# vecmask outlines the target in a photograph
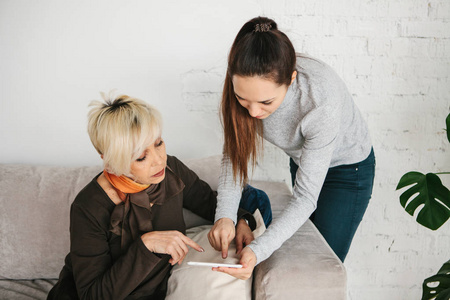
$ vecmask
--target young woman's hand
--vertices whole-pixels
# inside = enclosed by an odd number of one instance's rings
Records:
[[[178,231],[155,231],[146,233],[141,236],[142,241],[149,251],[156,253],[168,254],[172,257],[169,261],[170,265],[175,265],[176,263],[181,264],[184,258],[189,250],[187,246],[189,246],[196,250],[200,252],[204,252],[204,249],[196,243]]]
[[[216,221],[214,225],[208,234],[208,238],[211,245],[214,249],[218,251],[222,251],[222,257],[227,259],[228,253],[228,248],[230,243],[235,236],[235,227],[234,223],[231,219],[227,218],[222,218]]]
[[[257,259],[254,253],[249,247],[245,247],[241,253],[240,264],[244,266],[241,268],[216,267],[212,268],[213,271],[223,272],[228,274],[239,279],[246,280],[251,276],[256,264]]]
[[[242,220],[239,220],[237,225],[236,228],[236,239],[235,237],[236,245],[236,254],[240,254],[243,248],[248,245],[254,240],[254,236],[249,226],[245,220],[241,219]]]

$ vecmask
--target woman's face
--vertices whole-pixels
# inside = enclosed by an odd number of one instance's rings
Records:
[[[257,76],[249,77],[234,75],[232,79],[235,95],[240,105],[247,109],[250,115],[251,116],[260,119],[264,119],[276,111],[283,101],[289,87],[286,84],[280,85],[271,80]],[[291,82],[295,79],[297,72],[294,71]]]
[[[160,183],[165,177],[165,170],[167,162],[167,156],[164,141],[159,137],[155,142],[155,143],[147,147],[138,159],[131,163],[131,172],[136,182],[147,185]]]

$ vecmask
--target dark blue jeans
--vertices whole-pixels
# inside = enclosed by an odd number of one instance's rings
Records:
[[[333,250],[343,263],[349,250],[352,240],[365,212],[372,194],[375,171],[375,156],[372,148],[370,155],[364,160],[358,163],[333,167],[329,169],[319,196],[316,209],[310,218]],[[294,185],[296,174],[298,167],[291,158],[290,161],[290,167],[292,183]]]
[[[266,228],[269,226],[272,220],[272,212],[269,198],[265,192],[261,190],[255,188],[247,184],[242,191],[242,196],[240,202],[239,207],[244,209],[252,214],[258,209],[259,209],[265,224]]]

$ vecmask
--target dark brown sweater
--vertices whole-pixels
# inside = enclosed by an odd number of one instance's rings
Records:
[[[48,299],[164,299],[167,281],[170,272],[169,255],[150,252],[143,243],[140,237],[144,232],[139,230],[138,225],[132,223],[128,224],[132,231],[139,232],[139,236],[124,244],[122,237],[111,232],[111,215],[116,206],[97,182],[98,175],[78,194],[71,207],[70,220],[70,229],[71,247],[58,282],[50,293]],[[184,184],[182,191],[149,208],[149,218],[152,223],[148,225],[153,231],[176,230],[185,233],[186,228],[183,216],[183,207],[188,209],[207,220],[213,221],[216,205],[216,192],[212,191],[208,184],[198,178],[198,176],[175,157],[168,156],[167,165],[172,171]],[[246,212],[240,210],[239,217],[243,217]]]

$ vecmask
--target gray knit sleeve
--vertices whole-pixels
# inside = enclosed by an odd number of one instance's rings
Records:
[[[336,135],[339,130],[339,113],[337,109],[329,106],[324,106],[314,110],[304,117],[302,121],[302,134],[305,138],[300,157],[294,158],[299,167],[297,173],[292,198],[281,214],[266,231],[249,245],[257,257],[257,264],[265,260],[299,229],[309,217],[316,208],[319,194],[327,173],[335,146]]]
[[[239,183],[235,183],[233,178],[232,167],[231,162],[228,156],[224,155],[222,159],[221,166],[218,189],[217,204],[216,212],[215,217],[215,222],[222,218],[228,218],[232,220],[236,225],[237,221],[237,213],[241,196],[242,187]]]

